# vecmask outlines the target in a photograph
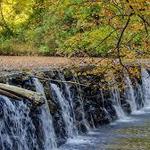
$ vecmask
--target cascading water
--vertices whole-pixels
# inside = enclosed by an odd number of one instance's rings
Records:
[[[150,107],[150,76],[147,70],[143,68],[141,69],[142,75],[142,84],[144,96],[144,107]]]
[[[73,81],[79,84],[75,84],[75,87],[76,91],[71,91],[71,86],[66,82],[63,82],[64,81],[65,81],[65,78],[62,72],[58,72],[59,79],[64,83],[62,83],[63,87],[63,89],[60,89],[62,94],[64,98],[69,104],[70,109],[70,113],[73,119],[74,124],[75,124],[73,128],[74,130],[74,135],[71,137],[75,137],[74,136],[79,134],[80,130],[83,130],[83,127],[85,131],[89,131],[89,125],[86,119],[85,118],[85,114],[84,109],[83,102],[81,94],[81,90],[80,85],[78,80],[79,79],[73,76]],[[75,112],[74,108],[77,103],[78,105],[76,109],[78,109],[79,116],[76,115]],[[80,119],[80,123],[79,124],[79,119],[77,122],[76,118]],[[81,128],[79,130],[79,132],[77,128]],[[78,127],[76,126],[78,123]]]
[[[86,92],[87,88],[82,87],[78,84],[76,85],[72,85],[66,82],[56,83],[50,83],[51,89],[49,94],[47,96],[44,92],[44,88],[41,82],[36,78],[31,78],[36,88],[36,92],[42,93],[45,98],[45,104],[40,107],[35,108],[27,101],[20,101],[12,100],[4,96],[0,96],[0,150],[51,150],[56,149],[57,145],[61,147],[66,142],[67,138],[71,138],[67,142],[72,141],[77,139],[75,137],[80,137],[80,129],[82,133],[86,133],[85,128],[89,129],[89,123],[94,129],[103,121],[107,121],[104,123],[113,122],[113,115],[116,120],[117,116],[119,120],[126,120],[126,113],[130,108],[133,113],[140,109],[144,106],[150,106],[150,79],[148,71],[142,68],[142,86],[139,81],[134,88],[129,77],[127,76],[125,81],[126,87],[126,99],[120,99],[123,98],[116,83],[110,90],[105,93],[105,90],[93,89],[97,91],[91,92],[92,88],[90,88],[89,95]],[[54,112],[52,109],[51,112],[53,113],[51,117],[48,102],[45,97],[52,96],[52,102],[54,105]],[[65,82],[65,80],[63,73],[59,73],[58,78]],[[75,82],[79,83],[78,79],[75,77],[71,77]],[[65,142],[59,143],[58,141],[62,140],[58,138],[64,138]],[[95,96],[93,99],[85,97],[91,95],[89,96]],[[90,106],[92,106],[92,113],[90,113]],[[53,128],[53,123],[56,125]],[[56,130],[59,128],[60,126],[60,130]],[[71,149],[73,147],[68,147]],[[110,94],[112,95],[110,98]],[[62,150],[66,150],[65,148]]]
[[[137,106],[135,98],[134,91],[131,80],[130,79],[128,75],[127,75],[125,79],[126,89],[126,98],[127,102],[129,102],[131,108],[131,112],[134,113],[137,111]]]
[[[144,100],[144,95],[142,87],[143,86],[138,83],[136,83],[136,89],[137,87],[135,95],[136,97],[137,102],[137,106],[138,110],[142,109],[144,106],[145,101]]]
[[[102,108],[103,106],[104,114],[105,112],[107,119],[108,117],[109,122],[113,121],[112,120],[110,113],[107,111],[104,105],[105,100],[104,97],[103,91],[101,89],[100,93],[101,91],[101,95],[103,104]]]
[[[123,120],[127,118],[127,117],[121,106],[120,95],[120,93],[118,87],[115,85],[112,89],[112,99],[114,103],[114,105],[113,105],[116,111],[118,119],[121,120]]]
[[[75,126],[71,110],[71,108],[68,101],[65,98],[62,92],[61,93],[61,89],[55,84],[51,83],[51,87],[53,94],[53,98],[56,98],[56,102],[58,99],[59,106],[60,104],[63,119],[65,123],[66,128],[68,137],[70,138],[74,136],[76,132],[76,126]]]
[[[78,86],[76,85],[77,90],[78,88],[78,101],[80,104],[81,108],[79,109],[81,109],[82,117],[82,121],[84,125],[85,126],[87,131],[91,130],[90,129],[90,126],[86,119],[85,118],[85,114],[84,110],[83,101],[81,94],[81,88],[79,83],[80,83],[78,78],[74,76],[73,79],[77,84],[78,82]]]
[[[26,105],[23,101],[19,101],[11,100],[9,98],[2,96],[0,96],[0,149],[3,150],[38,150],[39,148],[37,143],[36,134],[36,130],[34,126],[30,117],[30,110],[27,104]]]
[[[71,95],[70,86],[65,82],[64,83],[65,88],[66,98],[64,95],[64,99],[65,97],[68,101],[70,106],[70,111],[72,114],[72,119],[74,125],[76,122],[75,114],[73,104],[73,99]],[[65,81],[65,80],[64,75],[60,72],[59,71],[59,76],[62,82]],[[73,133],[74,135],[78,135],[78,131],[75,125],[73,127]]]
[[[44,88],[42,84],[37,78],[33,78],[34,86],[35,84],[36,90],[37,92],[42,93],[45,98],[45,104],[40,107],[39,109],[41,110],[40,118],[42,123],[44,138],[43,143],[44,141],[43,146],[44,144],[44,150],[48,150],[52,149],[51,150],[56,148],[56,137],[54,131],[54,129],[52,121],[52,116],[51,116],[47,100],[46,99],[45,93],[44,92]]]

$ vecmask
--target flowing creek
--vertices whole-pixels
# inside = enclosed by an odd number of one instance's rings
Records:
[[[150,122],[147,121],[150,120],[150,110],[147,109],[143,110],[137,114],[132,115],[125,121],[126,120],[121,121],[117,121],[108,125],[103,126],[98,129],[95,129],[89,132],[88,135],[82,136],[69,140],[67,144],[62,147],[61,150],[149,150],[150,146],[149,144],[150,136]]]
[[[93,90],[93,87],[84,88],[79,85],[73,86],[66,82],[63,83],[51,82],[44,83],[35,77],[31,77],[23,88],[34,88],[34,91],[42,94],[45,98],[45,104],[37,108],[32,107],[32,104],[25,100],[19,101],[0,95],[0,150],[149,150],[150,146],[149,142],[150,138],[150,79],[148,70],[141,68],[141,83],[136,81],[134,87],[129,76],[125,77],[124,81],[126,88],[123,94],[119,91],[118,85],[114,84],[109,91],[109,92],[101,90]],[[53,76],[55,80],[65,81],[66,79],[62,72],[57,71],[48,76]],[[77,78],[73,76],[72,80],[78,82]],[[13,84],[12,80],[7,83]],[[96,98],[92,96],[96,94]]]

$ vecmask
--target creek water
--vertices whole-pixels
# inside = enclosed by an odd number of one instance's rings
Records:
[[[109,150],[121,150],[123,149],[127,150],[131,150],[133,149],[130,147],[129,147],[126,149],[126,145],[122,145],[122,149],[121,148],[120,149],[122,143],[120,143],[120,139],[125,139],[132,138],[130,139],[137,137],[137,134],[133,135],[132,132],[132,130],[140,130],[141,128],[147,130],[147,122],[150,121],[150,109],[143,109],[142,111],[137,114],[134,114],[129,117],[125,122],[125,120],[121,121],[117,121],[108,125],[103,126],[98,129],[91,130],[87,135],[79,136],[73,139],[70,139],[67,144],[64,145],[59,149],[64,150]],[[134,143],[135,145],[134,144],[135,149],[132,150],[134,150],[142,150],[142,149],[143,148],[139,149],[138,143]],[[145,133],[145,132],[138,134],[138,136],[143,137]],[[131,130],[131,134],[127,134],[126,131],[126,130],[130,129]],[[133,144],[129,142],[125,144]],[[146,148],[143,150],[149,150],[148,148],[146,149]],[[120,132],[123,131],[125,132]]]

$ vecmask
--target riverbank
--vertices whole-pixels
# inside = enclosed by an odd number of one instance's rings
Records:
[[[66,57],[48,57],[24,56],[0,56],[0,71],[11,71],[15,70],[32,69],[44,68],[57,67],[55,68],[62,67],[73,66],[78,65],[82,65],[86,64],[86,65],[90,64],[98,65],[105,62],[109,60],[114,60],[112,59],[102,58],[98,58],[78,57],[74,57],[70,58]],[[124,60],[125,65],[126,64],[130,63],[131,64],[145,64],[149,65],[149,59],[144,59],[136,61],[131,59],[126,59],[128,60]],[[116,63],[119,61],[115,60],[113,61]]]
[[[36,57],[32,56],[34,57],[26,56],[0,56],[0,71],[11,71],[21,69],[19,70],[26,69],[31,69],[42,68],[46,68],[52,66],[58,66],[56,67],[61,66],[67,65],[71,63],[71,60],[67,58],[55,57]]]

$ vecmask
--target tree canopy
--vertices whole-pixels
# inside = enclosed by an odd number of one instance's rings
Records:
[[[57,55],[62,56],[92,56],[109,57],[118,58],[125,57],[130,58],[142,56],[147,58],[149,54],[150,37],[149,39],[150,21],[150,4],[149,0],[62,0],[15,0],[0,0],[0,52],[3,54],[13,54],[11,55],[30,54]]]

